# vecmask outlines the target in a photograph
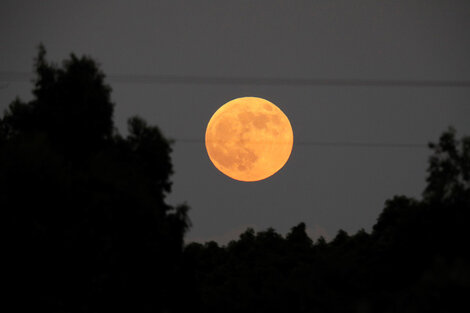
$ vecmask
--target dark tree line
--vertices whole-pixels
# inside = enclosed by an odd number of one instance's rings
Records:
[[[314,242],[307,236],[305,223],[298,224],[284,237],[270,229],[256,233],[248,228],[239,238],[222,247],[213,241],[205,244],[193,243],[185,246],[184,261],[191,270],[200,301],[197,312],[338,312],[466,312],[470,307],[467,297],[470,286],[469,232],[470,226],[470,136],[457,141],[454,129],[450,129],[441,136],[439,143],[430,145],[434,152],[429,161],[427,184],[422,200],[418,200],[404,196],[396,196],[386,202],[385,206],[370,234],[362,230],[351,236],[341,229],[329,244],[322,238]]]
[[[33,99],[27,103],[18,99],[12,102],[0,120],[0,205],[5,225],[5,249],[2,254],[6,263],[8,298],[16,312],[156,312],[178,308],[181,288],[180,268],[184,234],[189,225],[185,206],[174,208],[165,203],[165,196],[171,189],[172,164],[170,158],[171,142],[165,138],[157,127],[148,125],[142,118],[134,117],[128,120],[129,134],[124,138],[114,129],[112,115],[114,106],[110,99],[111,88],[105,83],[103,74],[95,61],[88,57],[78,57],[73,54],[60,66],[47,62],[45,49],[41,45],[35,64]]]
[[[165,197],[171,190],[171,143],[156,127],[135,116],[128,121],[129,134],[124,137],[113,128],[111,91],[97,63],[91,58],[72,55],[59,66],[47,61],[45,49],[40,47],[36,62],[32,101],[14,100],[0,119],[0,205],[5,234],[2,255],[5,271],[4,311],[31,312],[258,312],[467,312],[469,307],[466,297],[470,288],[469,236],[470,184],[470,136],[458,140],[453,129],[446,131],[437,143],[429,146],[434,151],[429,160],[427,183],[421,200],[398,195],[388,200],[371,233],[362,230],[351,236],[341,229],[330,243],[321,238],[314,242],[307,236],[305,223],[299,223],[284,237],[272,229],[258,232],[248,229],[225,247],[214,242],[183,244],[184,235],[189,226],[186,206],[172,207],[165,202]]]

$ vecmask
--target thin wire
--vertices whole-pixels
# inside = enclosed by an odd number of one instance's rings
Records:
[[[428,148],[428,144],[416,143],[396,143],[374,142],[357,142],[343,141],[339,142],[329,141],[300,141],[298,142],[294,141],[294,145],[305,146],[330,147],[344,147],[383,148],[417,148],[419,149]],[[205,141],[200,139],[173,139],[176,143],[180,143],[199,144],[205,143]]]
[[[395,80],[333,79],[313,79],[291,78],[266,78],[244,77],[233,78],[227,77],[193,76],[134,75],[126,74],[113,74],[108,76],[108,80],[119,83],[125,83],[144,84],[148,83],[163,84],[188,84],[199,85],[203,84],[220,85],[261,85],[284,86],[355,86],[392,87],[470,87],[470,81],[455,80],[451,81],[437,80]],[[318,141],[301,141],[294,144],[298,146],[339,147],[387,148],[427,148],[428,144],[414,143],[395,143],[373,142],[350,142],[346,141],[340,142]],[[25,72],[12,72],[0,71],[0,81],[9,82],[23,82],[31,79],[31,73]],[[204,141],[199,139],[172,139],[178,143],[204,143]]]
[[[296,142],[297,145],[306,146],[310,146],[333,147],[359,147],[382,148],[420,148],[420,149],[424,148],[428,148],[428,144],[414,143],[396,143],[374,142],[318,142],[310,141],[312,142],[305,141],[303,142]]]
[[[242,77],[210,76],[188,76],[166,75],[145,75],[123,74],[111,74],[106,77],[111,82],[119,83],[142,84],[161,84],[190,85],[256,85],[279,86],[338,86],[361,87],[419,87],[423,88],[432,87],[470,87],[470,80],[410,80],[388,79],[325,79],[303,78],[290,78]],[[31,80],[32,74],[27,72],[0,71],[0,81],[9,82],[22,82]]]

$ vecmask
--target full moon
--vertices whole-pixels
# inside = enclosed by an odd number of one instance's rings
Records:
[[[210,159],[216,168],[226,175],[236,180],[250,182],[262,180],[271,176],[281,169],[289,159],[293,145],[293,133],[291,125],[286,115],[274,104],[264,99],[255,97],[245,97],[232,100],[220,107],[212,116],[207,126],[205,137],[206,148]]]

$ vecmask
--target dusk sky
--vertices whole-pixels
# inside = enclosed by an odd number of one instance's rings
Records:
[[[470,1],[441,1],[349,1],[25,1],[2,1],[0,15],[0,111],[4,110],[17,95],[24,100],[31,100],[33,59],[40,41],[46,46],[49,61],[60,62],[72,53],[89,55],[100,63],[113,92],[115,126],[125,135],[127,117],[138,115],[160,128],[165,136],[175,140],[172,158],[174,167],[173,190],[167,200],[172,204],[187,202],[191,209],[189,213],[193,225],[186,237],[186,242],[215,240],[223,244],[235,238],[249,226],[259,231],[271,227],[283,234],[300,222],[305,222],[312,239],[322,235],[331,240],[340,228],[352,234],[363,228],[369,232],[388,198],[401,194],[419,198],[425,184],[427,160],[431,152],[425,144],[436,139],[449,126],[455,127],[459,138],[470,133]],[[236,181],[220,173],[209,160],[204,144],[205,129],[213,113],[226,102],[244,96],[262,97],[276,104],[289,118],[294,134],[294,146],[289,161],[277,174],[263,181],[249,183]],[[177,78],[164,82],[161,77]]]

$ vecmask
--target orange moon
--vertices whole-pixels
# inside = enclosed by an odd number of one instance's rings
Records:
[[[226,175],[236,180],[250,182],[262,180],[271,176],[281,169],[289,159],[293,145],[293,133],[291,125],[286,115],[274,104],[264,99],[255,97],[245,97],[232,100],[220,107],[212,116],[207,126],[205,137],[205,144],[210,159],[216,168]]]

